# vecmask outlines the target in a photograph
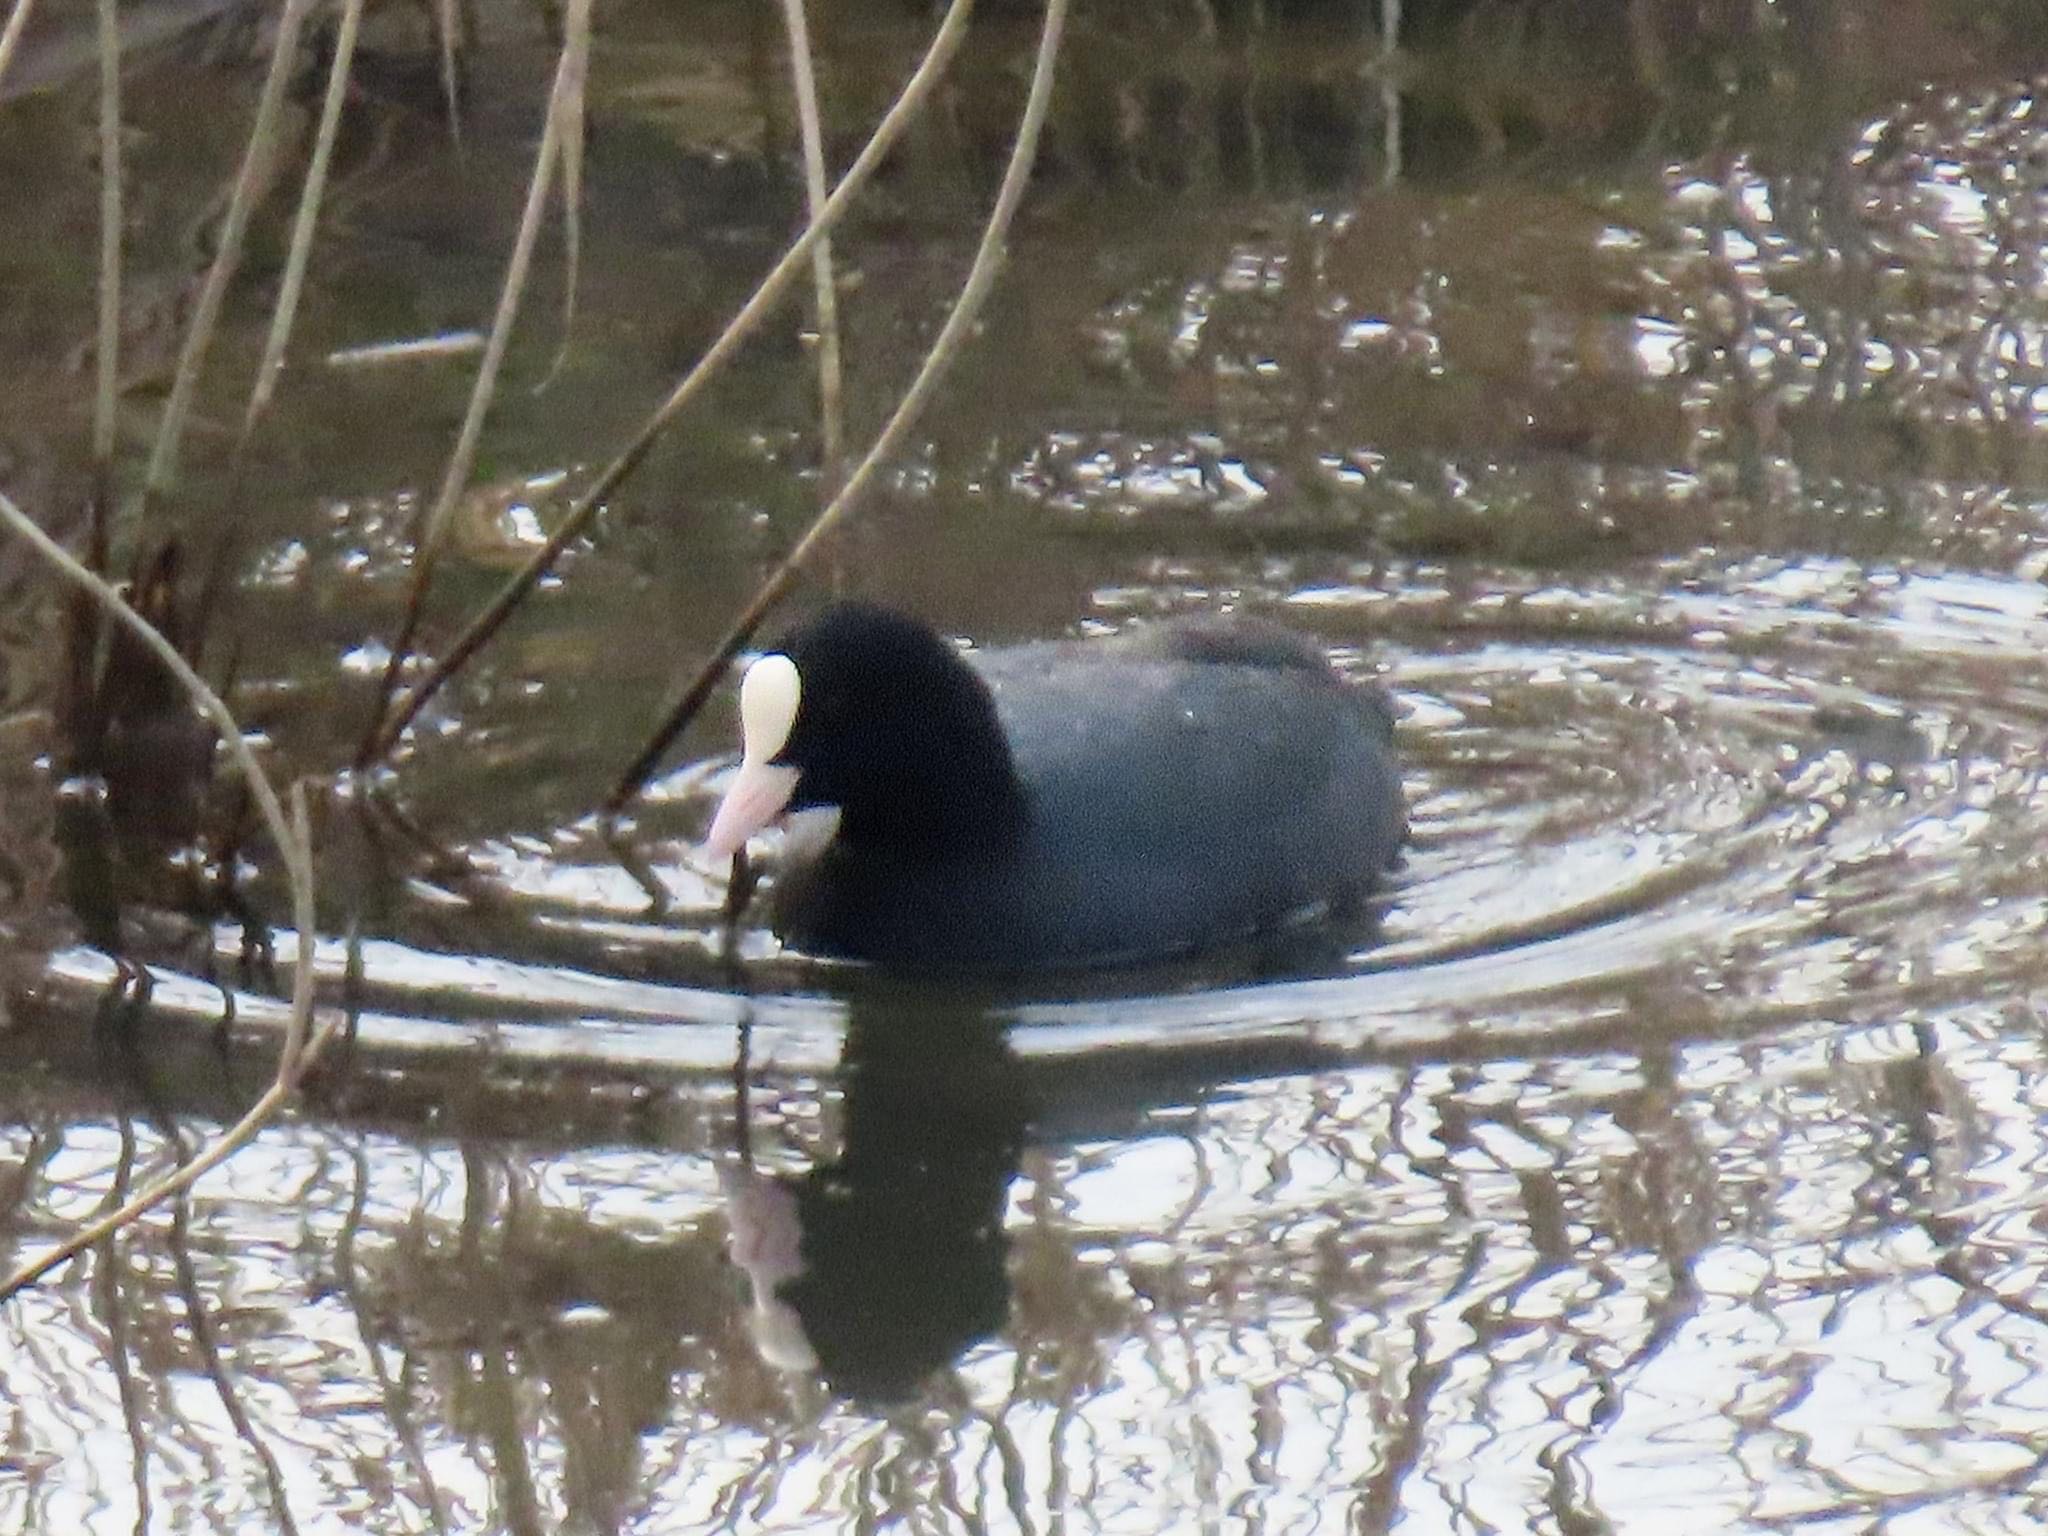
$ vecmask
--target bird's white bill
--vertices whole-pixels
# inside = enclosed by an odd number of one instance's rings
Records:
[[[706,852],[714,863],[728,862],[754,833],[768,826],[784,809],[793,793],[801,770],[795,767],[751,759],[744,761],[719,806],[706,839]]]
[[[793,661],[786,655],[771,653],[759,657],[745,672],[740,691],[743,754],[747,759],[772,760],[782,752],[793,728],[802,695],[800,672]]]

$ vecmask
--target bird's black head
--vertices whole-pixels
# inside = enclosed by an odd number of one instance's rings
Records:
[[[988,688],[953,646],[920,622],[873,604],[843,601],[795,628],[751,666],[742,687],[743,767],[710,838],[716,853],[786,808],[836,806],[841,814],[839,837],[850,845],[911,856],[942,852],[953,857],[1005,847],[1022,821],[1022,794]],[[749,794],[744,816],[734,804]],[[774,799],[765,817],[753,812]]]

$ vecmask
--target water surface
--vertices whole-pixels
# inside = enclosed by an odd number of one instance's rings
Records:
[[[52,743],[46,590],[7,555],[0,905],[12,990],[0,1083],[0,1259],[23,1260],[172,1162],[259,1092],[302,955],[340,997],[352,922],[362,936],[361,1016],[297,1112],[167,1210],[0,1309],[0,1524],[29,1531],[788,1531],[2021,1532],[2048,1517],[2042,1172],[2048,572],[2048,131],[2033,101],[2047,61],[2028,6],[1766,7],[1704,20],[1687,7],[1421,9],[1391,54],[1355,6],[1084,6],[1040,167],[994,308],[917,439],[834,557],[838,579],[984,645],[1231,606],[1288,620],[1395,696],[1416,837],[1371,938],[971,996],[802,961],[750,926],[724,955],[717,880],[692,854],[729,762],[730,702],[718,700],[638,809],[629,870],[590,815],[680,681],[819,501],[813,343],[792,311],[606,509],[589,541],[407,739],[365,831],[329,817],[321,935],[275,932],[275,978],[242,966],[240,925],[184,913],[147,831],[80,845],[36,760]],[[278,418],[259,445],[234,580],[235,701],[281,772],[333,774],[363,729],[474,357],[378,351],[487,325],[552,61],[536,16],[482,14],[460,146],[448,141],[416,16],[378,21]],[[802,194],[769,8],[699,2],[607,12],[595,57],[582,281],[564,344],[559,245],[549,247],[424,640],[434,651],[700,350],[794,227]],[[51,231],[0,251],[0,486],[58,527],[82,504],[93,254],[92,99],[58,6],[0,112],[0,226]],[[947,92],[841,240],[852,438],[872,433],[938,324],[999,173],[1034,18],[989,6]],[[201,16],[129,55],[136,181],[123,446],[139,466],[260,65]],[[228,451],[272,297],[289,200],[261,211],[168,521],[204,536],[232,502]],[[843,165],[925,37],[922,7],[843,6],[816,17],[835,162]],[[156,976],[146,1010],[110,1005],[109,935]],[[251,901],[285,910],[258,842]]]

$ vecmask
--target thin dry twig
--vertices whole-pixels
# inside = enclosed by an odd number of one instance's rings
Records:
[[[0,1283],[0,1303],[97,1244],[159,1203],[182,1192],[258,1134],[292,1096],[304,1074],[335,1031],[340,1015],[331,1016],[309,1034],[313,1005],[314,969],[312,954],[316,924],[310,821],[303,784],[293,787],[293,820],[287,821],[283,805],[228,708],[171,643],[132,608],[113,587],[55,542],[5,494],[0,492],[0,524],[28,543],[66,578],[83,590],[116,622],[128,628],[177,679],[222,734],[284,862],[292,892],[299,944],[289,1023],[275,1077],[267,1090],[240,1120],[184,1164],[40,1256],[18,1267]]]
[[[272,403],[295,322],[348,86],[352,62],[366,0],[344,0],[340,13],[322,109],[301,192],[278,298],[234,453],[238,464]]]
[[[167,491],[176,476],[178,452],[196,388],[217,324],[227,288],[240,262],[248,224],[276,148],[275,137],[278,117],[297,53],[298,32],[313,0],[286,0],[266,75],[220,233],[218,249],[204,281],[188,326],[169,396],[145,476],[144,498]]]
[[[811,251],[819,348],[818,359],[821,427],[821,494],[827,503],[838,488],[843,448],[842,368],[840,331],[830,236],[820,238]],[[827,197],[820,110],[803,0],[783,0],[784,22],[789,35],[792,74],[801,136],[809,217],[819,219]]]
[[[589,43],[592,0],[570,0],[564,45],[549,97],[549,109],[493,322],[472,390],[468,408],[435,500],[414,535],[414,568],[406,611],[384,672],[376,716],[384,716],[416,637],[451,515],[469,480],[486,416],[495,397],[498,377],[523,297],[563,140],[563,124],[572,111],[580,114]]]
[[[708,384],[773,310],[816,244],[842,217],[927,98],[964,37],[973,0],[953,0],[925,56],[868,143],[826,203],[821,214],[788,249],[718,339],[569,510],[551,536],[483,608],[425,675],[394,705],[359,755],[359,766],[368,767],[388,753],[418,713],[495,633],[508,616],[585,530],[601,506],[640,463],[675,416]]]
[[[0,81],[4,81],[6,73],[33,10],[34,0],[15,0],[4,29],[0,29]]]
[[[554,359],[532,393],[539,395],[549,388],[567,364],[574,329],[580,280],[589,44],[587,34],[580,42],[572,35],[579,24],[588,33],[590,17],[589,11],[573,12],[565,21],[565,42],[579,47],[579,64],[565,89],[560,151],[563,254],[563,288],[560,338]]]
[[[99,128],[101,192],[101,228],[93,447],[97,505],[104,508],[110,495],[116,430],[120,330],[123,212],[119,22],[116,0],[100,0],[97,9],[101,77]],[[22,0],[16,18],[26,12],[27,0]]]
[[[437,0],[435,11],[440,57],[441,81],[447,113],[450,139],[460,149],[462,142],[458,72],[458,56],[461,48],[460,21],[456,0]]]
[[[292,882],[294,921],[298,936],[294,967],[292,1006],[287,1022],[277,1079],[281,1084],[288,1077],[295,1082],[335,1026],[336,1019],[330,1019],[310,1042],[308,1036],[313,1008],[314,952],[317,934],[317,915],[312,854],[312,832],[305,783],[301,781],[292,785],[293,841],[299,865]]]
[[[1029,95],[1002,184],[962,290],[917,375],[877,439],[837,495],[765,581],[666,716],[663,723],[607,799],[604,813],[614,817],[636,796],[664,752],[700,708],[732,660],[793,583],[805,562],[841,523],[916,421],[974,324],[999,269],[1007,232],[1026,187],[1048,107],[1067,0],[1049,0]]]

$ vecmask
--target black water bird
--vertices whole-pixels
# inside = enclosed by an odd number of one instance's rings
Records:
[[[829,837],[792,850],[776,884],[772,924],[797,949],[911,969],[992,974],[1137,962],[1202,951],[1329,912],[1354,909],[1396,859],[1406,831],[1388,699],[1377,687],[1344,680],[1315,643],[1272,622],[1226,615],[1193,616],[1138,627],[1114,638],[963,653],[920,622],[873,604],[842,602],[801,625],[749,667],[740,690],[744,757],[706,838],[711,857],[723,861],[786,810],[831,806],[839,814]]]

